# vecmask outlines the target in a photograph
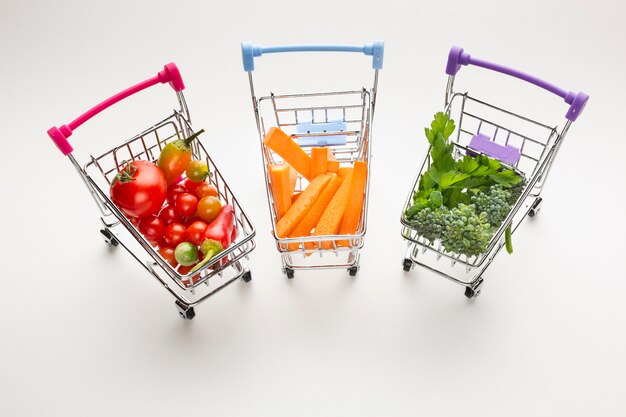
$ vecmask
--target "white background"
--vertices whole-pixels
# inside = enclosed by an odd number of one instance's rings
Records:
[[[626,8],[623,1],[567,1],[327,2],[237,2],[107,1],[21,2],[4,0],[0,6],[0,114],[2,118],[0,249],[0,416],[134,415],[332,416],[460,416],[626,416],[626,297],[624,196],[624,127]],[[197,308],[197,318],[189,322],[179,319],[170,296],[126,252],[107,250],[99,235],[98,211],[69,162],[53,147],[45,132],[51,126],[66,123],[98,101],[157,72],[169,60],[181,67],[194,124],[209,131],[202,139],[257,227],[257,248],[251,255],[252,284],[237,283]],[[473,55],[526,70],[568,89],[590,93],[589,106],[571,129],[545,191],[541,216],[524,224],[514,238],[515,256],[500,254],[485,275],[483,294],[468,302],[461,287],[419,268],[404,274],[400,265],[405,246],[398,232],[401,207],[427,146],[421,129],[442,106],[447,52],[452,45],[460,45]],[[301,43],[362,43],[384,38],[386,46],[375,125],[368,233],[359,276],[351,280],[345,271],[299,273],[291,282],[280,273],[280,260],[271,237],[256,130],[238,44],[245,39],[260,44]],[[261,93],[361,87],[370,83],[370,58],[299,54],[258,58],[256,75]],[[78,158],[102,152],[166,116],[175,103],[172,91],[163,86],[116,107],[78,130],[71,139]],[[458,86],[477,96],[556,124],[562,122],[567,107],[560,99],[524,83],[468,67],[459,73]]]

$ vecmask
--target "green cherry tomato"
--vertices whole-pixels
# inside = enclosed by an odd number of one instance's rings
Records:
[[[189,242],[183,242],[176,246],[174,253],[176,261],[181,265],[185,266],[189,266],[194,264],[198,262],[198,251],[196,246]]]
[[[195,182],[201,182],[205,180],[209,176],[210,176],[207,163],[205,161],[197,160],[191,160],[188,165],[186,171],[187,178]]]

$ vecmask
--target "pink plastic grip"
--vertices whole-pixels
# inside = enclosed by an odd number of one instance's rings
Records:
[[[77,118],[68,124],[57,127],[51,127],[47,132],[49,136],[63,155],[69,155],[73,150],[67,138],[72,135],[73,131],[87,121],[114,104],[132,95],[157,84],[169,83],[172,88],[177,92],[182,91],[185,87],[178,67],[173,62],[165,65],[163,70],[159,72],[156,76],[132,86],[100,103]]]

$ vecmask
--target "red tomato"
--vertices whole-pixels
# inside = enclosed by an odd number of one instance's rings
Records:
[[[154,242],[158,242],[163,236],[165,229],[166,225],[160,218],[155,215],[150,215],[152,216],[142,218],[138,225],[138,229],[141,234],[149,241]]]
[[[167,187],[162,170],[156,165],[148,161],[138,160],[129,163],[119,172],[113,181],[110,188],[110,195],[112,200],[127,217],[145,217],[157,213],[165,200]]]
[[[175,247],[186,240],[186,227],[179,223],[173,223],[166,227],[164,234],[164,238],[168,245],[172,247]]]
[[[178,268],[178,273],[181,275],[185,275],[189,273],[189,272],[196,264],[189,266],[184,266],[180,265]],[[199,280],[200,276],[200,274],[198,273],[192,277],[192,280],[194,284]],[[190,280],[186,279],[182,281],[185,285],[189,285],[189,281]]]
[[[178,265],[174,255],[174,249],[168,246],[161,246],[158,250],[159,253],[172,267],[176,268]]]
[[[190,217],[194,215],[196,211],[198,204],[198,199],[192,194],[188,193],[184,193],[179,195],[176,199],[174,203],[174,210],[177,215],[184,217]]]
[[[197,189],[200,185],[205,184],[205,182],[201,181],[202,182],[197,182],[193,181],[188,178],[183,183],[187,190],[191,193],[195,194]]]
[[[218,198],[213,196],[208,196],[201,199],[197,206],[197,213],[200,218],[209,223],[213,221],[219,214],[222,206]]]
[[[199,185],[195,191],[196,196],[200,199],[201,199],[208,196],[218,197],[218,192],[217,188],[213,185],[212,185],[205,182]]]
[[[192,243],[196,245],[200,245],[204,240],[203,233],[208,225],[204,222],[199,220],[200,221],[195,221],[190,225],[187,228],[186,232],[187,240]]]
[[[167,206],[166,206],[161,210],[159,214],[159,218],[163,221],[166,226],[173,223],[182,223],[182,218],[175,214],[174,207],[170,205],[169,205]]]
[[[169,205],[173,206],[175,201],[180,194],[187,193],[187,190],[182,184],[176,183],[171,185],[167,188],[167,200],[169,204]]]

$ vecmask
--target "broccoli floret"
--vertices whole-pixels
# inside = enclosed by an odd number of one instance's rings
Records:
[[[487,192],[481,192],[471,197],[471,203],[475,206],[477,213],[486,213],[487,219],[491,226],[495,228],[499,227],[508,214],[511,208],[509,201],[511,197],[511,193],[500,185],[492,185]]]
[[[523,180],[518,183],[514,185],[507,189],[507,190],[510,194],[510,196],[507,200],[510,205],[514,205],[522,193],[524,189],[526,184],[526,180]]]
[[[444,211],[441,209],[426,207],[416,213],[409,222],[412,228],[417,231],[419,235],[424,237],[432,243],[437,239],[441,238],[444,228]]]
[[[482,212],[478,215],[474,205],[459,204],[458,206],[450,210],[445,210],[443,214],[444,228],[441,240],[446,251],[471,256],[479,255],[485,252],[492,235],[491,228],[486,213]]]

